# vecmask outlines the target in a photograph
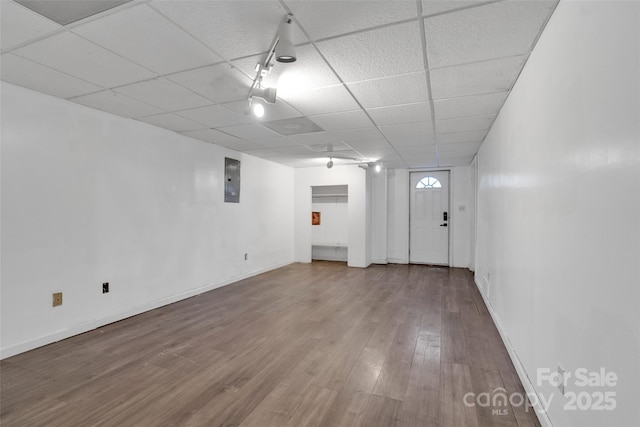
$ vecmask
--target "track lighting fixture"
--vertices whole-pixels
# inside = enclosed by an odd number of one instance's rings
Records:
[[[291,20],[289,16],[287,16],[284,22],[279,25],[278,34],[278,39],[276,47],[276,61],[283,63],[290,63],[295,62],[297,58],[295,52],[295,48],[291,40]]]
[[[276,100],[276,88],[267,88],[255,87],[250,96],[260,98],[266,102],[271,104],[275,104]]]
[[[259,103],[252,102],[253,98],[262,98],[266,103],[275,104],[276,100],[276,88],[261,88],[263,77],[272,70],[273,66],[270,61],[275,57],[277,62],[288,63],[294,62],[297,60],[293,44],[291,41],[290,31],[292,19],[288,14],[278,28],[278,33],[264,61],[256,65],[256,75],[250,88],[248,98],[251,111],[258,117],[262,117],[265,112],[264,106]]]

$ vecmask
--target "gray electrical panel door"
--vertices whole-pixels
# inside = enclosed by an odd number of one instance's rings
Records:
[[[225,157],[225,202],[239,203],[240,199],[240,161],[238,160]]]

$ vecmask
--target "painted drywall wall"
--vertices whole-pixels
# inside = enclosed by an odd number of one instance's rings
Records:
[[[450,174],[450,184],[451,188],[449,213],[451,226],[450,233],[450,262],[453,267],[470,268],[471,242],[471,224],[472,220],[471,216],[472,194],[471,167],[453,167]]]
[[[387,222],[388,200],[387,198],[388,190],[387,178],[388,170],[383,168],[379,173],[372,168],[367,170],[371,180],[371,188],[370,192],[371,198],[371,231],[368,233],[371,237],[371,255],[372,263],[379,264],[387,264],[387,241],[388,237],[387,228]]]
[[[294,170],[294,253],[295,262],[311,262],[312,231],[310,218],[312,209],[311,187],[327,185],[348,185],[348,266],[366,268],[371,262],[367,255],[366,247],[367,243],[366,232],[367,215],[366,176],[365,170],[356,166],[334,166],[331,170],[323,166],[321,167],[299,168]]]
[[[346,246],[348,243],[348,202],[345,200],[334,200],[340,198],[331,198],[320,202],[312,203],[312,211],[316,212],[320,212],[321,218],[320,225],[312,225],[312,245],[327,245]]]
[[[409,171],[406,169],[390,169],[387,171],[388,189],[387,198],[388,202],[387,209],[387,258],[389,263],[397,263],[404,264],[408,263],[409,255]]]
[[[115,116],[15,86],[2,83],[1,232],[1,350],[5,357],[285,264],[293,261],[293,169],[189,138],[140,122]],[[223,203],[223,172],[225,155],[241,160],[241,195],[239,204]],[[52,309],[52,292],[63,291],[63,306]],[[110,294],[101,294],[102,282],[110,282]]]
[[[454,267],[468,268],[470,265],[471,218],[469,208],[472,202],[471,171],[469,166],[449,167],[450,173],[450,214],[449,259],[450,265]],[[388,202],[387,209],[387,249],[388,263],[409,263],[409,170],[403,169],[390,169],[387,175],[387,198]]]
[[[544,399],[553,399],[542,424],[558,426],[640,426],[640,197],[640,3],[616,1],[598,2],[560,2],[478,154],[478,225],[476,259],[476,280],[489,304],[524,377]],[[617,385],[594,387],[576,385],[576,369],[599,373],[601,368],[618,376]],[[581,396],[577,403],[538,376],[538,368],[556,372],[558,362],[569,374],[566,391]],[[614,393],[613,402],[598,393]],[[599,402],[601,410],[589,409]]]

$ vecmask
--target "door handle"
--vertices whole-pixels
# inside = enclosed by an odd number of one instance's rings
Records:
[[[447,227],[448,226],[447,223],[443,223],[445,224],[440,224],[441,227]]]

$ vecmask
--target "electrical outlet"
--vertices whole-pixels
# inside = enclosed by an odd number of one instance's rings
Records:
[[[557,367],[558,379],[559,385],[558,383],[558,388],[561,392],[564,397],[565,393],[565,387],[567,378],[566,377],[566,371],[558,362]]]
[[[244,256],[244,260],[248,260],[248,253],[245,253]]]
[[[53,293],[53,307],[60,306],[61,306],[63,301],[62,292],[57,292],[59,293]]]
[[[109,293],[109,284],[110,283],[106,282],[102,284],[102,293]]]

